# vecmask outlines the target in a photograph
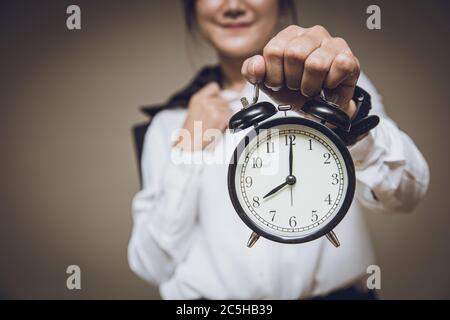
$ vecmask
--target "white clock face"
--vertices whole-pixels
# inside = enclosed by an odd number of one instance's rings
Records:
[[[319,131],[307,126],[296,124],[276,126],[264,131],[251,141],[241,154],[236,167],[234,181],[237,198],[246,216],[261,229],[267,233],[285,239],[303,238],[319,231],[331,222],[343,204],[349,183],[347,169],[341,153],[333,142],[325,135]],[[290,157],[292,153],[292,172],[290,172]]]

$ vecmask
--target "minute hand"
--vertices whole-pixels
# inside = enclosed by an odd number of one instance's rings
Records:
[[[288,182],[287,181],[283,183],[272,190],[263,197],[263,199],[264,199],[277,192],[287,185],[288,185]]]
[[[289,158],[289,175],[292,176],[293,174],[293,147],[292,140],[290,140]]]

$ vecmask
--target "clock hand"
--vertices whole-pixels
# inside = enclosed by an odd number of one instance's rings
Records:
[[[293,185],[290,185],[290,190],[291,202],[291,206],[293,206]]]
[[[290,143],[289,158],[289,176],[292,176],[293,174],[293,148],[292,139],[290,139]]]
[[[295,177],[293,175],[293,146],[292,139],[290,140],[289,159],[289,176],[287,179],[294,177],[294,180],[295,180]],[[294,181],[292,184],[292,181],[291,180],[290,187],[291,205],[292,207],[293,205],[293,185],[296,182]]]
[[[281,184],[272,190],[263,197],[263,199],[264,199],[272,195],[280,190],[287,185],[288,185],[288,183],[286,180],[285,182]]]
[[[286,176],[286,181],[278,186],[272,190],[262,198],[264,199],[273,194],[277,192],[287,185],[291,185],[291,186],[296,183],[296,177],[291,175],[290,174],[287,178]]]
[[[296,183],[296,178],[292,175],[293,167],[293,148],[292,139],[290,139],[289,161],[289,175],[286,179],[286,181],[272,190],[262,198],[264,199],[277,192],[283,188],[287,185],[291,185],[291,206],[293,205],[292,190],[292,185]]]

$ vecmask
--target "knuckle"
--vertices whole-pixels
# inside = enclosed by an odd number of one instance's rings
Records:
[[[310,28],[311,32],[316,33],[322,35],[329,35],[329,34],[326,28],[321,25],[316,25]]]
[[[271,43],[270,43],[264,47],[263,52],[264,57],[269,58],[282,58],[283,54],[284,54],[284,50],[282,46],[275,42]]]
[[[306,60],[305,65],[305,69],[310,72],[319,73],[324,73],[328,71],[327,69],[328,69],[324,59],[316,56],[317,57],[311,57]]]
[[[302,31],[302,28],[296,25],[290,25],[283,30],[284,31],[288,33],[298,34],[299,33]]]
[[[333,46],[333,39],[330,39],[326,38],[322,40],[321,46],[325,48],[332,46]]]
[[[220,90],[220,88],[217,82],[211,82],[207,85],[209,86],[208,88],[212,91],[216,91]]]
[[[285,58],[289,61],[299,61],[304,62],[308,57],[308,51],[306,47],[305,46],[297,45],[293,44],[286,49],[285,54]]]
[[[335,59],[336,67],[340,70],[348,73],[352,73],[356,71],[357,67],[357,65],[354,59],[350,55],[346,54],[338,54]]]
[[[348,44],[346,40],[340,37],[335,37],[331,40],[334,42],[338,44],[343,47],[348,47]]]

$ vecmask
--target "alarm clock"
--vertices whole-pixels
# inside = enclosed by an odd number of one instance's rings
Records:
[[[275,106],[268,102],[257,102],[259,89],[256,84],[253,101],[250,106],[246,98],[242,98],[243,109],[230,118],[229,128],[234,132],[253,127],[245,135],[235,149],[228,168],[228,189],[231,201],[237,213],[244,223],[253,231],[247,244],[251,248],[260,237],[283,243],[302,243],[326,236],[336,248],[341,244],[333,230],[345,216],[352,202],[355,191],[355,169],[346,141],[350,141],[352,121],[337,105],[326,100],[325,96],[308,100],[302,108],[302,112],[312,117],[286,116],[290,106]],[[359,127],[364,127],[367,131],[378,124],[378,117],[372,116],[369,121],[359,122]],[[268,119],[279,112],[284,112],[285,116]],[[368,110],[361,111],[356,114],[367,116]],[[362,101],[356,101],[359,108],[363,105]]]

